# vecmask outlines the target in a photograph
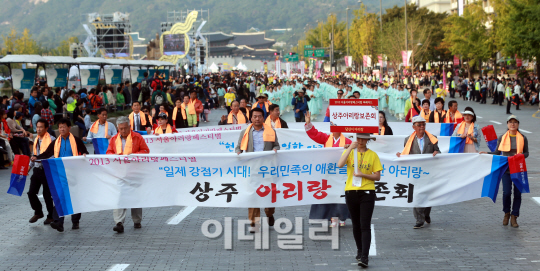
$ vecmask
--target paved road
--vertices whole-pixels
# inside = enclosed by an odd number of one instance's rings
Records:
[[[64,233],[60,233],[47,226],[42,225],[42,220],[30,225],[27,220],[33,215],[26,196],[20,197],[0,193],[0,214],[3,219],[0,241],[0,270],[214,270],[218,269],[241,270],[359,270],[355,260],[356,249],[349,220],[339,233],[339,250],[332,250],[330,241],[311,241],[305,233],[302,250],[283,250],[277,247],[277,234],[273,228],[270,232],[270,250],[256,250],[254,241],[237,241],[237,225],[233,227],[233,250],[224,250],[224,236],[210,240],[201,233],[201,225],[205,220],[212,219],[223,221],[224,217],[231,217],[235,220],[247,218],[247,209],[201,208],[190,209],[182,207],[149,208],[143,211],[142,229],[133,229],[129,214],[126,223],[126,231],[122,234],[113,233],[112,211],[107,211],[83,214],[79,230],[71,230],[71,223],[67,218]],[[432,224],[420,230],[413,230],[414,220],[411,209],[403,208],[376,207],[373,217],[374,232],[376,249],[372,250],[369,270],[540,270],[540,205],[532,198],[540,195],[539,147],[540,119],[532,117],[538,108],[523,107],[522,111],[513,111],[521,119],[521,127],[528,138],[531,156],[527,161],[532,194],[524,194],[518,229],[502,226],[502,201],[500,192],[496,204],[485,198],[457,204],[433,208]],[[477,122],[484,126],[492,123],[499,134],[505,130],[506,116],[504,107],[459,101],[460,110],[468,105],[472,106],[480,117]],[[303,231],[308,232],[307,218],[309,213],[309,206],[277,208],[275,218],[304,218]],[[9,185],[9,172],[1,171],[0,178],[4,192]],[[223,110],[211,113],[212,123],[216,123]],[[293,121],[293,114],[289,113],[284,115],[287,121]],[[486,146],[482,143],[482,149],[487,150]]]

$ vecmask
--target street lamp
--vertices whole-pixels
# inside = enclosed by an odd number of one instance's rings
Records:
[[[347,57],[349,54],[349,24],[348,15],[349,7],[346,8],[346,13],[347,29]]]

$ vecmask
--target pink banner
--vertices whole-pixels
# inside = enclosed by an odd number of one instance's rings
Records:
[[[453,65],[456,66],[460,64],[460,59],[458,55],[454,55]]]
[[[380,68],[379,76],[379,80],[382,84],[383,80],[383,59],[381,55],[378,55],[378,59]]]
[[[408,66],[408,56],[407,51],[401,51],[403,64],[404,66]]]
[[[522,65],[522,59],[518,58],[517,57],[517,53],[516,56],[516,65],[517,67],[521,67]]]
[[[368,63],[368,56],[364,55],[363,58],[363,66],[366,67],[368,66],[367,61]]]

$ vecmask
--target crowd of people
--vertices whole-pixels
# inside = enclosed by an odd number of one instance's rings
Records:
[[[198,127],[201,122],[208,122],[210,113],[226,112],[216,125],[247,124],[247,128],[240,132],[236,152],[278,151],[280,147],[275,129],[289,128],[281,113],[293,111],[296,122],[303,122],[306,133],[313,141],[326,147],[340,147],[346,149],[337,166],[347,166],[346,204],[328,204],[312,205],[309,215],[310,219],[330,220],[330,227],[345,226],[346,219],[351,219],[358,252],[359,265],[367,267],[370,242],[370,225],[375,201],[374,182],[379,180],[382,167],[377,154],[367,147],[368,142],[377,138],[369,134],[357,134],[356,140],[351,140],[340,133],[327,134],[316,129],[312,121],[319,119],[329,121],[329,108],[323,108],[323,102],[332,99],[379,99],[379,132],[375,135],[390,136],[394,133],[387,120],[387,114],[393,115],[399,120],[410,122],[415,132],[405,139],[404,148],[397,156],[429,153],[434,156],[440,153],[437,138],[425,130],[426,123],[455,123],[454,135],[466,139],[465,153],[478,153],[481,139],[481,130],[476,121],[476,114],[471,106],[459,112],[457,96],[484,104],[489,97],[494,105],[507,101],[507,114],[513,102],[517,111],[522,103],[538,104],[538,79],[527,78],[523,80],[483,77],[474,80],[455,76],[450,72],[441,80],[440,73],[420,73],[403,77],[385,75],[381,78],[367,73],[340,73],[336,76],[324,75],[319,78],[297,75],[287,78],[283,76],[258,73],[228,72],[171,78],[166,80],[157,72],[151,77],[145,72],[143,81],[132,83],[128,81],[117,86],[99,86],[92,88],[51,89],[44,83],[31,89],[29,99],[25,101],[22,92],[15,92],[11,98],[5,96],[0,107],[1,124],[0,159],[9,158],[0,162],[1,169],[13,162],[13,153],[31,156],[32,175],[28,197],[34,213],[29,222],[34,223],[45,216],[37,195],[42,185],[48,215],[44,223],[62,232],[64,220],[56,213],[41,162],[42,159],[75,156],[88,154],[85,144],[96,138],[105,138],[109,140],[108,154],[150,153],[142,134],[171,134],[185,128]],[[496,151],[490,154],[509,156],[521,153],[528,157],[528,140],[519,131],[519,118],[512,115],[507,119],[508,131],[499,138]],[[511,203],[512,184],[508,170],[503,177],[503,224],[517,227],[521,198],[520,192],[514,187],[514,199]],[[431,223],[430,208],[414,208],[415,230],[424,227],[424,223]],[[123,233],[126,209],[113,211],[114,231]],[[250,232],[255,232],[259,222],[260,208],[249,208],[248,216],[251,221]],[[134,228],[141,228],[142,208],[131,209]],[[71,215],[72,229],[79,229],[81,214]],[[359,152],[360,171],[355,173],[353,151]],[[265,208],[270,226],[274,223],[274,208]],[[111,112],[124,113],[113,124],[108,117]],[[79,127],[79,137],[70,132],[73,125]],[[424,98],[417,97],[420,91]],[[57,126],[58,134],[52,129]]]

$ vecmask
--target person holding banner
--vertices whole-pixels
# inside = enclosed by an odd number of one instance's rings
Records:
[[[412,120],[414,132],[409,137],[405,138],[403,151],[396,154],[398,158],[402,155],[425,154],[432,153],[435,157],[440,151],[438,145],[438,141],[437,137],[425,131],[426,123],[425,119],[420,116],[415,116]],[[413,212],[416,222],[414,229],[419,229],[424,226],[424,222],[430,224],[431,222],[430,215],[431,207],[413,207]]]
[[[90,142],[94,138],[104,138],[109,139],[113,136],[117,134],[116,127],[112,123],[107,121],[108,113],[107,109],[103,108],[97,109],[98,120],[92,124],[87,137],[83,137],[83,141],[87,141],[87,138]]]
[[[175,101],[175,106],[172,112],[172,126],[177,129],[186,128],[188,127],[187,122],[186,111],[182,106],[183,102],[183,98],[176,98]]]
[[[524,158],[528,158],[529,154],[528,143],[528,139],[523,134],[519,132],[519,119],[514,115],[510,115],[507,120],[507,132],[499,137],[495,151],[488,154],[499,155],[510,157],[514,156],[522,153]],[[521,195],[522,191],[514,184],[511,176],[510,169],[507,169],[502,177],[503,193],[503,211],[505,214],[503,220],[503,225],[507,226],[510,219],[511,226],[516,228],[519,227],[517,220],[519,214],[521,203]],[[513,204],[511,199],[512,189],[513,184],[514,195]],[[480,154],[486,154],[486,152],[480,152]]]
[[[335,217],[339,217],[339,226],[345,226],[345,222],[347,218],[351,218],[346,204],[312,204],[310,211],[309,219],[315,219],[330,220],[331,224],[330,227],[336,227],[338,222],[333,219]],[[329,135],[317,130],[311,122],[311,112],[307,112],[305,115],[306,124],[304,125],[307,135],[314,141],[325,146],[325,148],[334,147],[347,147],[353,142],[344,136],[341,132],[334,132]]]
[[[270,111],[269,115],[266,119],[265,124],[269,125],[273,128],[288,128],[287,122],[280,118],[280,108],[278,104],[271,104],[269,107],[269,111]]]
[[[371,241],[371,221],[376,199],[375,186],[375,182],[380,180],[381,174],[383,167],[377,154],[373,151],[367,148],[367,143],[371,140],[377,139],[366,133],[356,133],[357,141],[353,142],[343,153],[337,164],[339,168],[347,165],[347,179],[345,189],[345,200],[351,217],[354,237],[357,248],[357,254],[356,258],[359,266],[368,267],[368,259]],[[355,162],[355,151],[359,156]],[[356,164],[358,168],[354,168]]]
[[[38,155],[31,156],[31,162],[36,162],[36,160],[48,159],[54,156],[54,158],[84,155],[89,154],[82,140],[70,133],[71,123],[69,119],[64,118],[58,121],[58,128],[60,135],[60,137],[51,142],[46,150]],[[59,217],[56,208],[53,211],[53,217],[54,221],[50,224],[52,228],[60,232],[64,232],[64,217]],[[71,215],[72,224],[72,229],[79,229],[79,222],[81,217],[80,213]]]
[[[276,132],[272,127],[264,123],[264,111],[260,108],[253,108],[252,111],[251,124],[245,129],[241,131],[237,145],[234,151],[239,155],[244,152],[274,151],[276,154],[280,147]],[[257,224],[260,217],[260,208],[248,208],[248,216],[251,223],[249,231],[254,234]],[[265,208],[265,212],[268,218],[268,222],[269,226],[273,226],[275,221],[273,214],[275,213],[275,208]]]
[[[241,104],[237,101],[233,101],[231,104],[231,110],[228,116],[222,115],[221,120],[218,124],[218,125],[237,124],[244,124],[249,122],[249,119],[244,112],[240,111],[240,107],[238,106]]]
[[[133,101],[132,106],[132,108],[133,112],[129,114],[130,125],[131,129],[135,131],[145,131],[149,134],[150,134],[152,127],[152,122],[149,118],[149,115],[142,112],[141,111],[141,105],[139,101]]]
[[[386,115],[384,111],[379,111],[379,133],[373,134],[376,135],[393,135],[393,132],[389,125],[386,119]]]
[[[153,133],[155,135],[165,134],[169,134],[178,133],[178,131],[168,123],[168,116],[164,113],[160,113],[157,117],[158,126],[155,129]]]
[[[33,168],[33,173],[30,182],[30,186],[28,192],[28,196],[31,208],[34,210],[34,216],[29,221],[31,224],[44,217],[41,203],[38,197],[39,189],[43,184],[43,198],[45,202],[48,213],[47,218],[44,222],[44,226],[53,222],[53,213],[54,206],[51,194],[41,162],[35,161],[31,161],[28,169]],[[36,124],[37,136],[34,142],[33,151],[34,155],[39,155],[47,149],[55,137],[47,132],[49,125],[47,121],[43,119],[39,119]]]
[[[479,134],[479,129],[476,123],[476,117],[474,112],[471,107],[466,107],[464,112],[462,114],[464,119],[454,131],[452,136],[458,136],[462,138],[466,138],[465,147],[463,153],[478,153],[479,149],[480,141],[478,140]]]
[[[109,146],[106,153],[108,155],[119,155],[142,154],[146,154],[150,153],[149,149],[143,137],[139,134],[130,130],[130,119],[124,116],[118,118],[116,123],[118,127],[119,133],[111,138]],[[116,226],[112,229],[119,233],[123,233],[126,213],[127,209],[114,209],[113,215]],[[131,213],[134,224],[134,228],[138,229],[141,228],[142,214],[142,208],[132,208]]]

